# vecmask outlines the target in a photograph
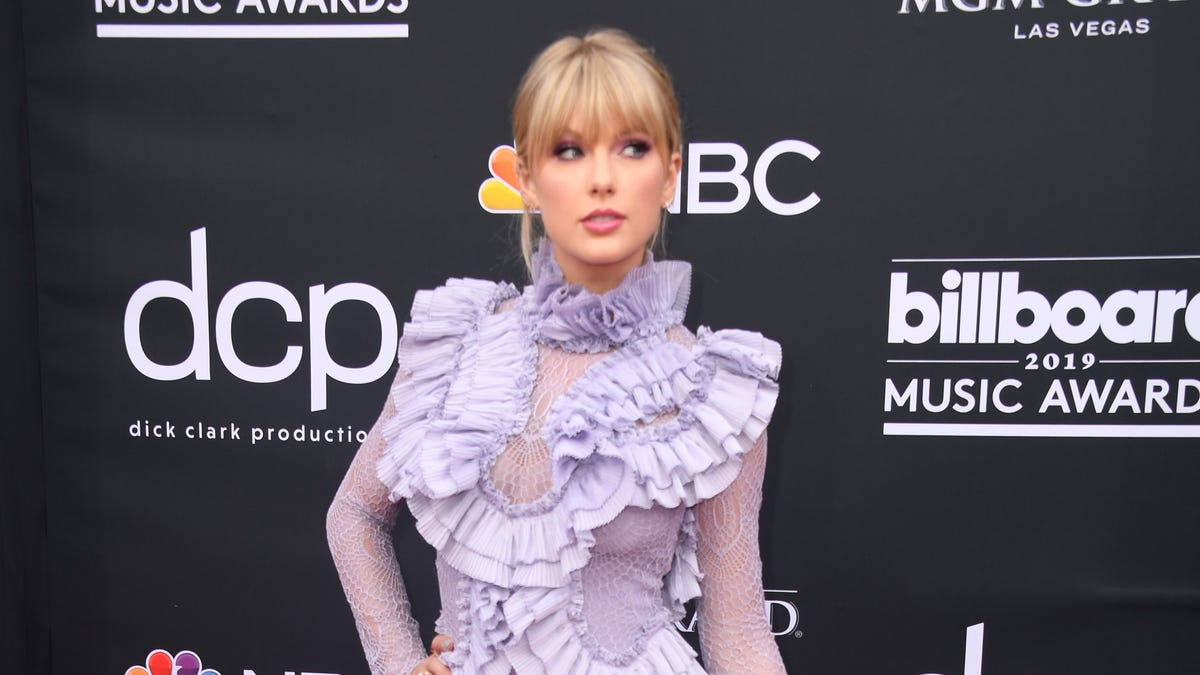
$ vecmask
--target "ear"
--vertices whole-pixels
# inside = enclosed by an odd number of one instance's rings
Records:
[[[667,162],[665,180],[663,188],[662,198],[660,202],[664,207],[674,201],[682,164],[682,158],[680,152],[673,152]]]
[[[535,186],[530,175],[528,168],[522,159],[518,157],[515,166],[515,171],[522,200],[529,209],[535,211],[538,209],[538,200]]]

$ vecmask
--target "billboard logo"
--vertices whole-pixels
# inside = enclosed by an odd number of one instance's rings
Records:
[[[155,649],[148,654],[144,666],[132,666],[125,671],[125,675],[221,675],[218,671],[208,668],[203,668],[200,658],[196,653],[188,650],[181,651],[173,656],[167,651],[160,649]]]
[[[1052,300],[1038,290],[1020,290],[1020,272],[960,272],[954,268],[943,272],[940,299],[927,292],[908,290],[909,273],[892,272],[889,296],[888,343],[921,344],[936,338],[943,344],[1033,344],[1052,334],[1064,344],[1081,344],[1100,334],[1113,344],[1171,343],[1174,339],[1177,316],[1182,314],[1184,331],[1194,340],[1200,341],[1200,292],[1188,298],[1188,291],[1175,289],[1143,290],[1121,289],[1102,299],[1084,289],[1069,290]]]
[[[786,201],[775,194],[767,183],[768,173],[777,160],[790,155],[807,162],[815,162],[822,153],[817,147],[803,140],[785,139],[774,143],[761,152],[751,168],[749,154],[743,146],[730,142],[692,142],[685,147],[683,169],[680,173],[674,200],[668,207],[669,213],[716,214],[737,214],[749,205],[752,196],[769,212],[783,216],[794,216],[808,212],[820,203],[820,196],[812,190],[796,201]],[[492,175],[479,186],[478,197],[481,208],[492,213],[521,213],[523,205],[517,186],[515,149],[507,144],[494,148],[489,157],[489,169]],[[703,186],[723,186],[727,194],[732,187],[732,199],[705,198],[701,191]],[[731,167],[717,170],[700,168],[708,158]],[[685,174],[687,191],[686,209],[681,202]]]
[[[1200,255],[1023,258],[893,259],[907,269],[890,273],[887,325],[887,375],[883,381],[884,435],[942,436],[1200,438],[1200,424],[1193,423],[1200,408],[1200,358],[1194,353],[1200,340],[1200,292],[1189,290]]]

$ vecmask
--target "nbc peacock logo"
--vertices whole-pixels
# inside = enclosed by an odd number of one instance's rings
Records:
[[[493,213],[521,213],[523,209],[523,202],[519,192],[516,170],[517,155],[514,147],[510,145],[502,145],[495,148],[490,154],[488,163],[491,176],[480,185],[478,195],[479,203],[484,210]]]
[[[147,654],[145,666],[132,666],[125,671],[125,675],[221,675],[218,671],[208,668],[203,668],[201,660],[197,654],[188,650],[181,651],[173,656],[167,651],[160,649],[156,649]]]

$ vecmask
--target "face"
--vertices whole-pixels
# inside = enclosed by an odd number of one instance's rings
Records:
[[[658,227],[662,208],[673,200],[682,157],[676,151],[665,157],[664,150],[654,147],[650,134],[605,128],[593,139],[584,139],[580,120],[573,118],[562,136],[547,155],[536,158],[531,172],[519,167],[518,174],[527,203],[540,210],[547,237],[552,241],[555,258],[569,282],[583,285],[593,292],[601,293],[617,286],[627,273],[642,263],[647,245]]]

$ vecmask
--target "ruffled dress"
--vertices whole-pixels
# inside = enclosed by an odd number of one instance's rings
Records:
[[[681,324],[690,291],[690,265],[675,261],[650,261],[629,273],[618,287],[600,296],[565,281],[547,243],[535,255],[534,283],[520,291],[508,284],[462,278],[417,294],[400,343],[397,376],[382,415],[356,457],[329,511],[329,542],[374,675],[406,675],[425,656],[392,549],[390,531],[399,503],[408,504],[422,537],[436,549],[442,611],[436,629],[455,638],[455,648],[441,657],[456,675],[610,675],[725,672],[784,673],[764,616],[757,534],[766,428],[776,401],[780,346],[756,333],[734,330],[688,332]],[[706,671],[675,628],[686,602],[703,594],[698,615]]]

